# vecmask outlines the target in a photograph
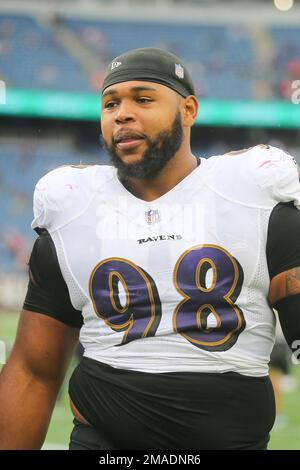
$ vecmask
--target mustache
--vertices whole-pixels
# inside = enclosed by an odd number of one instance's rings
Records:
[[[111,146],[115,147],[116,144],[126,138],[145,139],[149,144],[149,140],[147,136],[141,133],[128,133],[120,135],[115,134],[117,135],[113,138],[111,145],[106,141],[101,133],[100,133],[98,138],[101,146],[104,150],[108,151]]]
[[[113,137],[112,141],[115,145],[116,144],[126,139],[139,139],[139,140],[147,138],[143,133],[129,129],[120,129]]]

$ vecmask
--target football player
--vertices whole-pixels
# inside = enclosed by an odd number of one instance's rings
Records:
[[[290,347],[300,336],[300,191],[297,168],[291,156],[278,149],[263,145],[206,159],[193,156],[190,146],[190,134],[198,109],[193,83],[188,71],[180,59],[162,49],[147,48],[129,51],[114,59],[108,67],[102,90],[101,126],[103,142],[112,162],[112,166],[60,167],[39,180],[35,190],[33,227],[38,234],[30,259],[30,280],[14,348],[0,376],[0,448],[5,449],[39,449],[43,443],[57,394],[79,335],[85,353],[70,381],[69,392],[75,421],[69,449],[266,449],[275,416],[274,394],[268,375],[269,356],[274,342],[275,322],[272,305],[278,310],[283,331]]]

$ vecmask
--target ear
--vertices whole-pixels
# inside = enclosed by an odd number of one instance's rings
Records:
[[[182,123],[184,127],[192,127],[196,119],[199,107],[199,104],[197,98],[193,95],[191,95],[182,100]]]

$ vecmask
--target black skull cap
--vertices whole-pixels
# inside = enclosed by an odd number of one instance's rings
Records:
[[[190,74],[180,59],[173,54],[165,50],[158,48],[137,48],[124,53],[112,60],[107,69],[102,88],[102,93],[109,87],[118,83],[130,81],[143,81],[159,83],[170,88],[184,97],[191,95],[195,95],[194,85]]]

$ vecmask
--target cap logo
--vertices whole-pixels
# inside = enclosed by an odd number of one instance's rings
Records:
[[[115,70],[113,69],[120,67],[118,66],[122,65],[122,63],[117,61],[113,61],[111,65],[111,70]]]
[[[175,64],[175,73],[180,79],[184,79],[184,68],[179,64]]]

